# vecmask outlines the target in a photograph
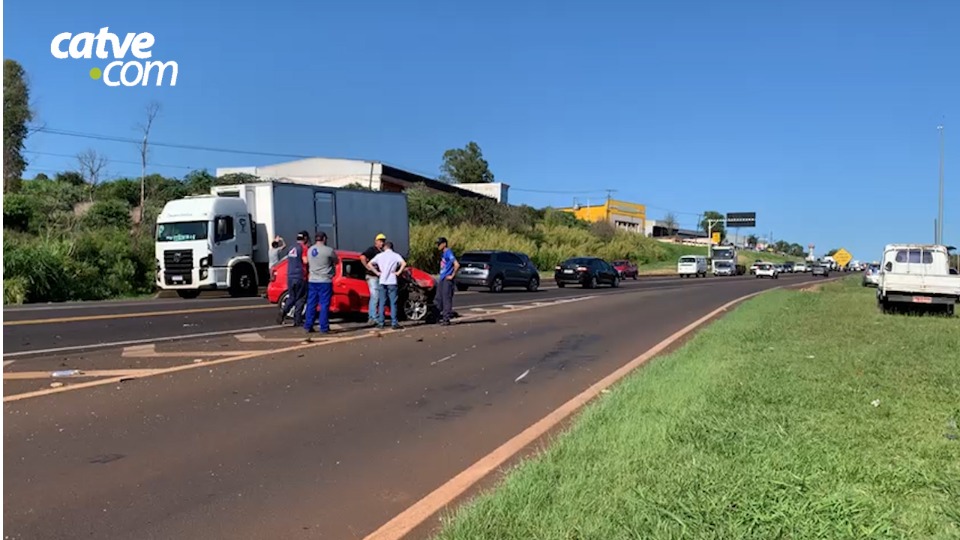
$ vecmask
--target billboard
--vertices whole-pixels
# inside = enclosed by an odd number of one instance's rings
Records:
[[[756,212],[738,212],[736,213],[726,213],[726,226],[731,228],[746,227],[756,227]]]

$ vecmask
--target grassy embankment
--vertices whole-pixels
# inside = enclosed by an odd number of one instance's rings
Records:
[[[466,539],[775,538],[960,538],[960,377],[956,368],[960,343],[960,318],[885,316],[877,311],[872,291],[860,288],[854,279],[825,285],[821,292],[776,291],[752,300],[705,330],[677,352],[661,359],[614,387],[610,393],[588,407],[570,430],[560,436],[546,453],[517,467],[498,489],[460,510],[439,537],[444,540]]]

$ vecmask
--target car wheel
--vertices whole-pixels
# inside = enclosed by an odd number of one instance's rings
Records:
[[[503,291],[504,285],[503,277],[499,275],[495,277],[490,286],[490,291],[494,293],[498,293]]]
[[[430,307],[430,303],[422,292],[418,291],[412,291],[407,296],[403,303],[403,313],[405,320],[418,322],[426,319],[429,313]]]
[[[197,290],[178,290],[177,293],[180,298],[185,299],[194,299],[198,297],[201,291]]]
[[[618,288],[620,284],[620,279],[619,277],[615,277],[612,283],[612,287],[614,288]]]
[[[592,275],[589,280],[588,282],[584,283],[583,287],[592,289],[597,287],[597,277]]]
[[[461,292],[467,291],[469,287],[468,285],[458,284],[457,283],[456,288],[457,290]]]
[[[565,283],[563,282],[559,282],[558,280],[557,285],[558,288],[563,288],[565,287]]]
[[[530,292],[536,292],[539,287],[539,278],[536,276],[532,276],[529,281],[526,289]]]

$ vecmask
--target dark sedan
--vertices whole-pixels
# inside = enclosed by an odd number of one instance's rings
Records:
[[[613,287],[618,287],[620,283],[620,275],[619,271],[603,259],[591,257],[570,258],[555,268],[555,279],[558,287],[562,288],[568,284],[579,284],[586,288],[593,288],[601,284],[607,284]]]

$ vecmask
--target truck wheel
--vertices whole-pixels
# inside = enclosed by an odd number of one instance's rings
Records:
[[[953,317],[955,313],[955,304],[949,304],[945,306],[945,315],[948,317]]]
[[[232,274],[230,293],[231,296],[240,296],[247,297],[257,295],[257,285],[254,273],[248,265],[245,264],[235,270]]]
[[[185,299],[194,299],[198,297],[201,291],[197,290],[178,290],[177,293],[180,298]]]

